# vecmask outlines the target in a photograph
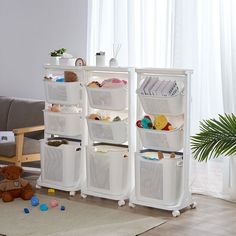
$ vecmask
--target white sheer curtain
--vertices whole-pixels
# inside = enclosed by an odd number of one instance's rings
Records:
[[[118,57],[119,65],[125,66],[193,68],[194,72],[192,83],[192,101],[191,134],[198,132],[199,121],[205,118],[216,117],[224,112],[235,112],[235,104],[236,98],[234,77],[236,70],[236,21],[234,13],[236,9],[236,4],[234,0],[147,0],[89,0],[88,62],[95,65],[95,53],[100,50],[106,52],[107,65],[112,55],[112,48],[114,43],[121,43],[122,47]],[[222,158],[206,163],[197,163],[193,159],[191,169],[191,181],[192,191],[232,199],[236,191],[233,187],[234,182],[232,167],[234,159]]]

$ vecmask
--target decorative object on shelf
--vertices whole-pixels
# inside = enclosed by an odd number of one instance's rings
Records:
[[[101,51],[99,52],[97,52],[96,55],[96,66],[105,66],[105,52]]]
[[[22,176],[23,170],[21,167],[17,166],[13,166],[9,165],[2,168],[0,168],[1,175],[5,178],[4,180],[0,181],[0,197],[2,198],[3,202],[10,202],[14,200],[16,198],[21,198],[24,200],[30,200],[34,194],[33,188],[32,187],[28,181],[20,177]]]
[[[154,119],[153,126],[156,130],[171,130],[175,129],[173,127],[168,121],[165,115],[156,115]]]
[[[221,156],[230,156],[236,154],[236,116],[233,114],[225,114],[223,115],[219,115],[219,120],[213,119],[207,119],[200,122],[200,132],[195,135],[191,137],[191,148],[195,158],[200,162],[205,160],[206,162],[212,158],[217,158]]]
[[[121,44],[113,44],[113,58],[110,59],[109,64],[110,67],[116,67],[118,66],[118,62],[117,57],[119,52],[121,48]]]
[[[55,50],[51,52],[50,53],[50,57],[51,55],[50,60],[50,64],[53,65],[59,65],[59,60],[62,55],[62,54],[66,52],[66,49],[64,48],[60,48],[62,49]]]
[[[78,81],[78,77],[76,73],[71,71],[64,71],[64,78],[65,82],[74,82]]]
[[[63,53],[61,57],[59,59],[59,64],[63,66],[75,66],[76,57],[75,59],[71,54],[65,53]]]
[[[82,58],[77,58],[75,61],[75,66],[86,66],[86,61]]]

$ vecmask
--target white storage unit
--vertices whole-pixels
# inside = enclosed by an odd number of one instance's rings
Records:
[[[80,190],[85,181],[85,174],[86,170],[85,161],[85,148],[84,141],[86,134],[84,130],[85,125],[86,103],[85,89],[83,88],[84,80],[84,71],[82,67],[70,66],[61,66],[45,65],[46,73],[47,77],[61,78],[64,74],[64,71],[70,71],[76,73],[79,82],[62,82],[44,81],[44,84],[46,101],[44,113],[45,133],[45,138],[41,142],[41,174],[37,182],[37,187],[43,187],[59,189],[61,190],[70,192],[70,196],[74,196],[76,191]],[[57,147],[47,145],[48,137],[57,135],[56,136],[70,140],[68,144],[63,144]],[[48,111],[48,104],[46,103],[60,105],[62,111],[56,112]]]
[[[83,167],[83,160],[81,156],[81,146],[79,142],[69,142],[69,144],[63,144],[57,147],[52,146],[48,145],[45,140],[41,140],[41,181],[49,185],[56,186],[58,188],[63,187],[67,188],[72,187],[78,183],[80,183],[85,180],[80,178],[82,177],[81,173],[84,172]]]
[[[81,135],[83,131],[82,132],[82,128],[83,130],[82,121],[83,123],[81,114],[77,113],[70,113],[54,112],[46,111],[45,109],[44,113],[44,117],[45,129],[46,133],[68,136],[76,136]]]
[[[45,98],[47,103],[55,104],[72,105],[76,105],[82,102],[82,86],[80,82],[66,82],[68,83],[62,82],[54,82],[45,80],[44,83]]]
[[[92,120],[88,118],[87,119],[88,129],[90,137],[92,140],[97,141],[110,143],[119,144],[124,143],[126,142],[128,138],[127,131],[127,120],[124,120],[111,122],[96,120]]]
[[[136,121],[145,115],[151,115],[153,116],[161,114],[165,115],[175,129],[169,131],[138,128],[137,143],[135,161],[135,189],[132,193],[130,199],[130,206],[136,206],[133,204],[138,204],[146,206],[168,210],[172,211],[173,216],[180,216],[180,210],[190,205],[193,209],[196,206],[191,197],[189,190],[189,181],[190,135],[189,131],[190,127],[190,79],[192,71],[188,70],[174,69],[136,69],[137,75],[137,106]],[[166,81],[162,84],[167,84],[167,81],[174,81],[178,88],[175,90],[179,92],[172,96],[159,96],[160,92],[149,90],[156,83],[155,88],[159,88],[161,81]],[[169,155],[164,153],[165,159],[145,158],[145,154],[148,149],[152,149],[154,153],[167,151],[175,153],[176,157],[174,159],[165,157]],[[174,120],[178,120],[178,125],[175,124]],[[159,86],[155,81],[159,80]],[[149,80],[151,83],[146,87]]]
[[[101,87],[96,88],[86,87],[88,99],[88,112],[87,116],[88,138],[88,143],[86,161],[87,178],[86,185],[81,191],[81,196],[85,197],[89,195],[115,200],[118,200],[118,205],[121,206],[125,204],[125,200],[129,198],[129,195],[133,185],[132,172],[135,136],[130,134],[135,132],[135,127],[132,122],[135,114],[135,102],[133,98],[135,94],[135,85],[133,75],[133,69],[129,68],[92,67],[85,67],[86,72],[87,84],[93,81],[97,81],[101,83],[106,79],[115,78],[127,81],[120,87],[107,88]],[[89,114],[99,113],[105,116],[109,116],[113,118],[118,116],[122,119],[119,121],[111,121],[95,120],[89,119]],[[125,144],[125,148],[118,145]]]
[[[124,195],[127,191],[128,161],[128,149],[123,147],[110,146],[106,145],[100,145],[96,146],[87,148],[87,156],[86,160],[87,164],[87,186],[89,191],[93,191],[111,195],[120,196]]]
[[[145,158],[146,154],[143,152],[141,153],[136,153],[135,165],[136,193],[137,199],[141,200],[145,202],[151,202],[154,204],[159,204],[172,205],[177,204],[180,197],[182,181],[182,175],[183,165],[182,156],[177,154],[175,158],[169,158],[169,154],[165,153],[164,158],[160,160],[158,159],[151,159]],[[153,152],[153,157],[157,154]],[[147,154],[150,155],[150,153]]]

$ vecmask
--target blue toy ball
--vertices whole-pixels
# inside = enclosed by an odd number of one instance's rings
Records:
[[[41,204],[39,207],[41,211],[47,211],[48,210],[48,206],[45,204]]]
[[[24,213],[27,214],[30,212],[28,208],[24,208]]]
[[[141,120],[141,126],[145,129],[151,129],[153,127],[152,122],[151,120],[145,117]]]
[[[34,195],[31,199],[31,204],[32,206],[36,206],[39,205],[39,199],[35,196]]]
[[[65,206],[62,205],[60,209],[62,211],[66,210],[65,209]]]

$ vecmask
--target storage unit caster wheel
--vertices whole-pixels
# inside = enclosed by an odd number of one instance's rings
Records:
[[[36,184],[35,188],[36,186],[36,189],[41,189],[42,187],[40,185]]]
[[[76,193],[74,192],[76,191],[70,191],[69,194],[71,197],[74,197]]]
[[[180,216],[180,211],[176,210],[174,211],[172,211],[172,215],[173,217],[177,217]]]
[[[195,209],[197,207],[197,203],[196,202],[192,202],[194,203],[190,204],[190,208],[193,209]]]
[[[129,203],[129,207],[134,208],[135,208],[135,204],[131,203],[130,201]]]
[[[81,197],[84,199],[87,198],[87,195],[83,193],[81,193]]]
[[[120,207],[125,205],[125,201],[123,200],[119,200],[118,203],[119,208]]]

